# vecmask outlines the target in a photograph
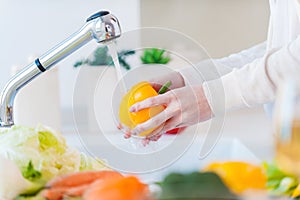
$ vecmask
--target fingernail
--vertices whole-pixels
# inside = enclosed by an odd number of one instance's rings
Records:
[[[120,131],[123,127],[121,123],[119,123],[119,125],[117,127]]]
[[[130,137],[130,135],[124,135],[125,140],[126,139],[129,139]]]
[[[129,111],[131,112],[135,112],[135,108],[133,107],[134,106],[130,107]]]
[[[129,139],[131,136],[131,134],[127,132],[127,133],[124,134],[124,138],[127,139]]]

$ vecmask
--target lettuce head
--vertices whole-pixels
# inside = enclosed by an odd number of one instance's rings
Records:
[[[54,177],[70,173],[87,170],[100,170],[106,168],[103,162],[100,161],[81,153],[77,150],[67,146],[66,141],[60,133],[51,129],[51,128],[40,125],[34,128],[19,126],[14,126],[9,129],[0,130],[0,156],[5,158],[14,162],[21,172],[21,173],[26,180],[33,182],[45,183]]]

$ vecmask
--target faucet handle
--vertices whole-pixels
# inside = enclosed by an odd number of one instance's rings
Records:
[[[100,11],[90,16],[86,21],[92,32],[93,36],[93,37],[98,43],[107,42],[113,40],[121,36],[121,30],[119,22],[117,18],[108,11]]]
[[[105,15],[110,14],[110,12],[108,11],[100,11],[92,15],[88,18],[87,18],[86,22],[88,22],[95,19],[99,17],[101,17]]]

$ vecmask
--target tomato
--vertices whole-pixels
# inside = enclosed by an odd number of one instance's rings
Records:
[[[166,132],[166,134],[177,134],[183,131],[186,127],[182,127],[180,128],[175,128]]]

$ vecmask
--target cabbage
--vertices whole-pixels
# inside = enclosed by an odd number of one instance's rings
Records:
[[[100,170],[106,168],[104,164],[100,161],[81,153],[77,150],[69,147],[61,134],[47,127],[39,125],[35,128],[31,128],[22,126],[14,126],[9,129],[0,130],[0,155],[14,162],[21,172],[24,178],[32,182],[46,182],[55,177],[69,173],[87,170]]]
[[[12,199],[21,193],[26,192],[30,192],[34,189],[37,190],[39,189],[44,185],[40,184],[33,183],[27,180],[22,176],[21,172],[18,168],[15,163],[1,156],[0,157],[0,199],[3,200],[10,200]],[[31,191],[27,190],[30,189]]]

